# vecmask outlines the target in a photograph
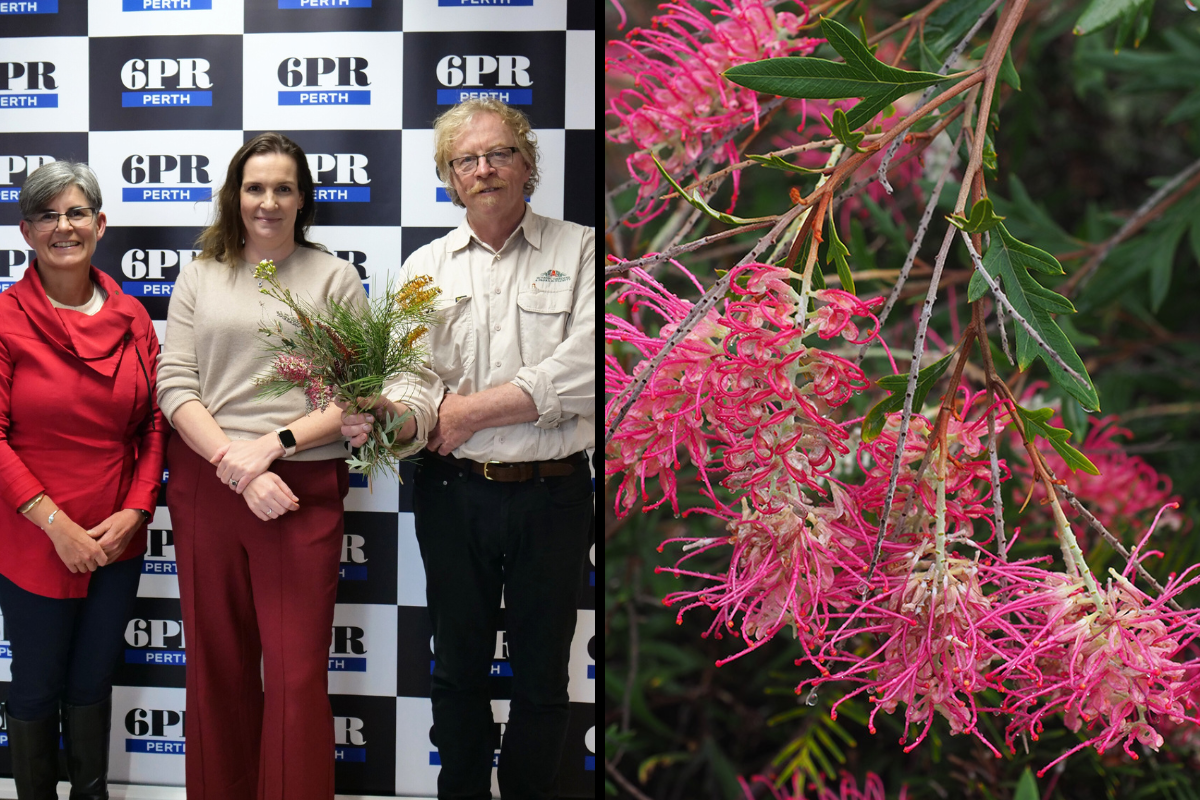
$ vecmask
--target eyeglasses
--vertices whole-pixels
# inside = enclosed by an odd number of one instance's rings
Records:
[[[59,218],[65,216],[72,227],[85,227],[91,224],[95,215],[95,210],[90,207],[77,207],[61,213],[50,211],[42,212],[26,220],[37,230],[43,232],[51,231],[59,227]]]
[[[456,173],[462,176],[469,175],[475,171],[480,158],[486,158],[488,164],[494,168],[504,167],[512,164],[513,154],[519,149],[515,147],[506,147],[484,154],[467,156],[450,160],[449,163]]]

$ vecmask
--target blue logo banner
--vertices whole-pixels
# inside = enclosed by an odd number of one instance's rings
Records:
[[[318,9],[341,8],[372,8],[372,0],[278,0],[278,9]]]
[[[532,89],[438,89],[437,94],[437,105],[455,105],[470,99],[489,98],[497,98],[510,105],[532,105]]]
[[[367,567],[364,565],[345,565],[340,568],[340,580],[347,580],[363,581],[367,580]]]
[[[122,12],[164,10],[212,10],[212,0],[122,0]]]
[[[19,202],[20,188],[16,188],[5,189],[0,188],[0,202]]]
[[[140,297],[171,297],[173,289],[173,281],[161,281],[145,282],[127,281],[122,283],[122,291],[129,296]],[[141,662],[126,662],[130,663],[143,663]]]
[[[371,105],[370,90],[338,91],[331,90],[327,91],[278,91],[278,105]]]
[[[340,657],[329,657],[328,671],[343,671],[366,672],[367,668],[367,658]]]
[[[366,748],[348,747],[335,748],[334,758],[335,756],[335,761],[365,763],[366,761]]]
[[[126,739],[125,752],[132,753],[174,754],[181,755],[185,754],[185,742],[181,740],[158,740]]]
[[[126,649],[125,654],[125,663],[134,664],[186,665],[185,651],[161,650],[144,650]]]
[[[194,91],[156,92],[122,92],[122,107],[158,107],[197,106],[212,107],[212,91]]]
[[[194,202],[211,200],[212,194],[212,187],[164,187],[160,188],[144,187],[123,187],[122,192],[122,202]]]
[[[13,14],[58,14],[58,0],[30,0],[26,2],[0,2],[0,15]]]
[[[533,6],[533,0],[438,0],[438,7],[496,7],[519,6]]]
[[[314,187],[315,201],[322,202],[370,202],[370,187],[349,187],[345,188],[329,187]]]
[[[15,94],[13,95],[0,95],[0,108],[58,108],[58,94]]]

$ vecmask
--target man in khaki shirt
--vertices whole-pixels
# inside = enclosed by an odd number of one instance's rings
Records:
[[[425,568],[435,656],[431,693],[435,741],[440,753],[439,798],[490,798],[490,778],[495,742],[488,681],[498,627],[506,630],[513,679],[512,700],[498,766],[500,793],[507,798],[551,798],[568,720],[567,666],[576,617],[576,595],[593,515],[592,485],[585,452],[595,446],[595,229],[536,215],[524,201],[538,185],[537,146],[524,114],[496,100],[471,100],[446,112],[435,123],[435,161],[452,201],[468,210],[460,227],[414,253],[403,266],[402,280],[429,274],[441,291],[441,322],[430,332],[428,373],[392,383],[375,413],[413,411],[416,442],[427,442],[414,481],[415,526]],[[365,441],[372,415],[345,415],[342,430],[355,446]]]

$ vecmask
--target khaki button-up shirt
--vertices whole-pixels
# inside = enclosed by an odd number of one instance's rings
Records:
[[[595,446],[595,233],[593,228],[540,216],[527,207],[522,222],[497,252],[476,237],[466,221],[449,234],[417,250],[402,266],[401,284],[417,275],[429,275],[439,289],[439,324],[432,328],[427,341],[430,351],[428,371],[419,376],[404,376],[388,386],[387,395],[412,407],[417,423],[416,445],[423,445],[437,419],[437,409],[446,390],[465,396],[511,382],[531,396],[540,416],[535,422],[480,429],[452,453],[456,456],[481,462],[494,461],[515,462],[557,459]]]

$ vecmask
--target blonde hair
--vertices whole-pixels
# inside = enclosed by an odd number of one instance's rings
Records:
[[[455,143],[476,115],[483,113],[495,114],[515,137],[517,149],[531,169],[530,175],[523,187],[523,195],[528,198],[535,191],[540,178],[538,165],[539,157],[536,135],[532,131],[528,118],[524,113],[495,98],[479,98],[464,101],[439,116],[434,122],[435,144],[435,159],[438,175],[454,205],[465,207],[452,182],[453,171],[449,163]]]

